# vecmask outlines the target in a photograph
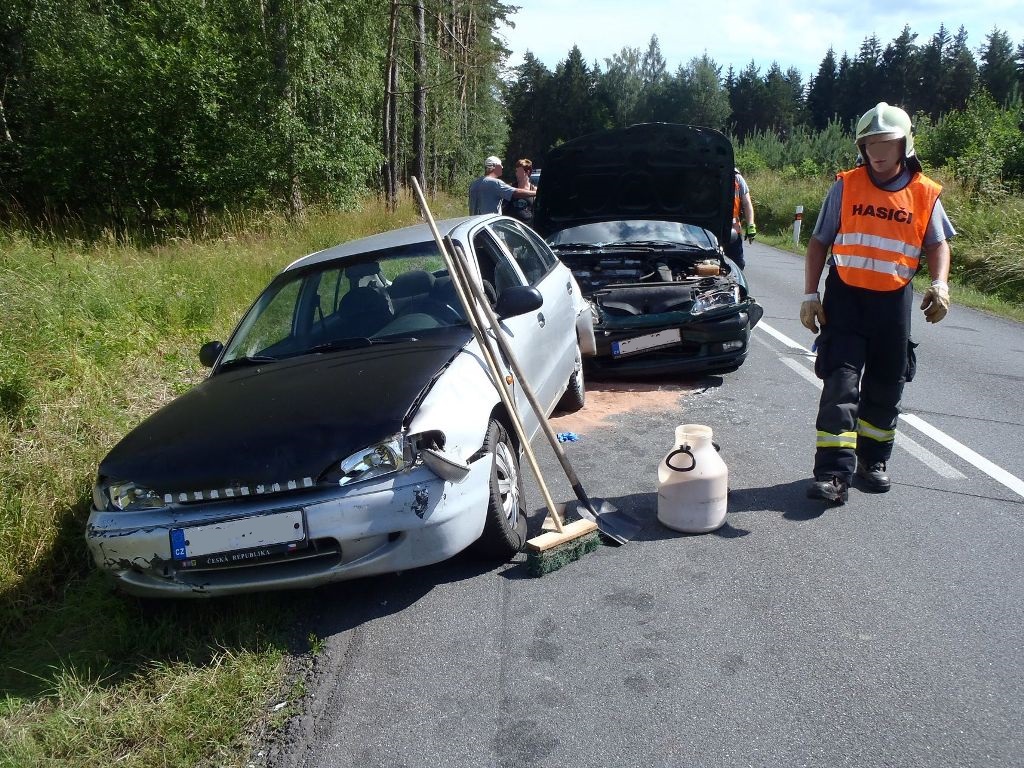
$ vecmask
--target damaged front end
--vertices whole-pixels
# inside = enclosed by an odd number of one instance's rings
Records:
[[[335,463],[320,478],[244,485],[232,484],[211,490],[178,490],[164,494],[142,493],[124,491],[130,484],[98,481],[85,538],[96,563],[128,593],[149,597],[204,597],[260,590],[297,588],[422,565],[428,553],[450,554],[454,547],[465,547],[479,534],[479,523],[471,513],[486,496],[490,465],[482,460],[467,463],[445,451],[443,434],[436,431],[388,439]]]
[[[589,364],[600,373],[716,372],[735,368],[745,359],[750,330],[763,316],[763,309],[749,296],[742,275],[727,262],[705,251],[703,255],[689,254],[679,256],[618,253],[559,254],[574,273],[592,309],[598,352]]]

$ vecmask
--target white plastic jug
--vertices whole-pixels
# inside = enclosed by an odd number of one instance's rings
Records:
[[[725,523],[727,508],[728,474],[727,466],[712,443],[713,430],[708,426],[696,424],[684,424],[676,427],[675,434],[676,446],[665,457],[658,469],[658,518],[661,523],[674,530],[690,533],[701,533],[715,530]]]

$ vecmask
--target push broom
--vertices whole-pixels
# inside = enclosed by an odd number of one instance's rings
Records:
[[[447,267],[460,302],[465,310],[468,323],[486,362],[489,372],[539,486],[555,530],[547,532],[527,542],[527,563],[530,573],[538,576],[554,570],[597,548],[599,542],[597,522],[585,518],[569,523],[564,523],[548,489],[517,408],[508,388],[512,381],[511,377],[506,379],[500,368],[488,334],[481,310],[481,304],[490,307],[479,292],[470,293],[476,287],[455,250],[441,235],[431,214],[417,179],[413,176],[412,185],[426,220]],[[546,423],[545,415],[539,411],[538,416],[542,424]],[[529,387],[520,376],[520,383],[528,393]],[[496,335],[500,337],[500,329],[494,326]]]
[[[452,243],[451,248],[464,280],[468,284],[491,329],[495,329],[494,338],[513,373],[519,380],[522,388],[579,502],[574,508],[579,515],[596,523],[601,533],[615,542],[621,544],[626,543],[642,529],[643,523],[604,500],[590,500],[546,416],[543,408],[526,379],[513,352],[503,334],[499,332],[500,322],[479,286],[470,279],[463,256]],[[544,542],[540,536],[538,544]]]

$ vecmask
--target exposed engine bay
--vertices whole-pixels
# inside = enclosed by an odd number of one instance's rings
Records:
[[[602,254],[589,253],[585,254],[560,253],[560,258],[573,272],[583,293],[598,309],[613,315],[645,315],[668,312],[686,312],[697,316],[717,307],[733,306],[741,300],[743,291],[729,272],[728,263],[704,254],[673,255],[667,254],[646,255],[606,253]]]

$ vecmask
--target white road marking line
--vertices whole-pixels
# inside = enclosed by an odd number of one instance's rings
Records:
[[[781,362],[792,369],[803,378],[808,381],[818,389],[822,389],[822,382],[815,376],[813,372],[804,365],[790,358],[780,358]]]
[[[895,445],[904,449],[939,475],[952,479],[965,479],[965,475],[901,431],[897,431]],[[898,418],[903,419],[903,414]]]
[[[902,414],[900,418],[913,426],[997,481],[1024,498],[1024,481],[985,458],[922,419],[912,414]]]
[[[901,432],[897,432],[895,444],[909,453],[941,476],[952,479],[964,479],[965,475],[920,444]],[[820,391],[823,383],[804,365],[790,358],[779,358],[784,364],[813,385]],[[804,349],[773,329],[769,334],[792,347],[799,349]],[[922,421],[916,417],[913,417],[916,421]],[[906,418],[902,414],[900,418]],[[929,433],[922,429],[924,433]]]
[[[760,329],[772,336],[784,344],[792,348],[802,351],[808,355],[812,355],[811,351],[795,341],[783,334],[766,323],[762,321],[755,328]]]

